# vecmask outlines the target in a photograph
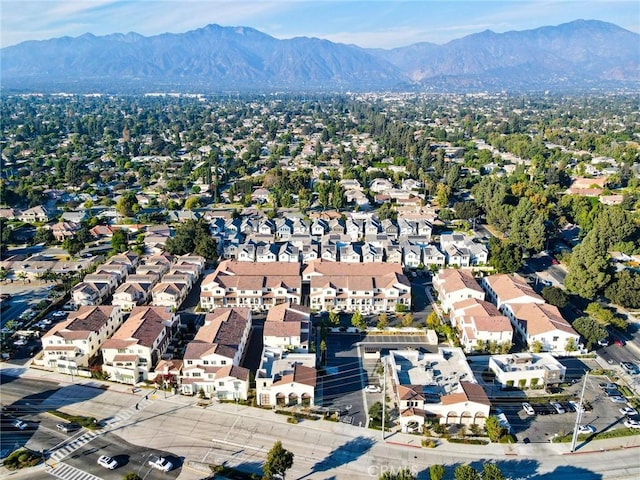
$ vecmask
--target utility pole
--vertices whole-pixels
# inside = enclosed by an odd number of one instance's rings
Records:
[[[383,368],[383,387],[382,396],[383,394],[382,403],[382,417],[381,421],[382,431],[382,441],[386,440],[385,439],[384,430],[385,426],[386,394],[386,357],[382,357],[383,361],[382,360]]]
[[[578,429],[580,425],[582,417],[584,396],[588,374],[586,371],[584,378],[580,399],[578,404],[576,420],[574,427],[570,452],[572,453],[575,451],[578,433]]]

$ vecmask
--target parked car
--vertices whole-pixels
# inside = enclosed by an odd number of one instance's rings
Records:
[[[27,423],[18,419],[16,419],[12,424],[13,427],[18,429],[21,430],[21,431],[26,429],[28,425],[27,424]]]
[[[368,393],[379,393],[382,391],[380,387],[381,386],[373,385],[367,385],[364,390]]]
[[[627,416],[634,416],[638,415],[638,411],[634,408],[626,406],[628,407],[619,408],[620,413]]]
[[[631,419],[627,419],[624,423],[625,427],[630,428],[636,429],[640,429],[640,421]]]
[[[554,408],[551,405],[547,404],[535,404],[537,405],[533,406],[535,413],[539,415],[544,415],[555,414],[556,412]]]
[[[580,425],[578,429],[578,433],[583,434],[591,434],[596,432],[596,428],[594,426],[590,425]]]
[[[526,414],[532,416],[530,415],[535,415],[536,413],[532,406],[529,403],[525,402],[523,404],[522,402],[522,407]]]
[[[627,403],[627,401],[624,397],[620,396],[610,396],[609,399],[614,403]]]
[[[70,423],[60,423],[56,425],[56,428],[61,431],[67,433],[80,429],[82,427],[78,424],[73,422],[68,422]]]
[[[640,372],[638,368],[634,363],[628,362],[621,362],[620,365],[625,372],[630,375],[634,375]]]
[[[148,461],[148,465],[161,471],[166,472],[170,471],[173,467],[172,463],[165,458],[154,455],[151,455]]]
[[[617,389],[618,385],[615,383],[605,382],[607,383],[600,383],[599,386],[600,388],[605,390],[610,389]]]
[[[103,455],[98,458],[97,463],[105,468],[112,470],[118,467],[118,463],[114,458],[107,456]]]
[[[566,413],[566,411],[559,402],[550,402],[550,404],[555,410],[558,414],[562,414]]]
[[[597,342],[598,345],[602,347],[605,347],[609,345],[610,343],[609,339],[607,338],[603,338],[605,339],[599,339]]]
[[[619,338],[615,338],[613,343],[618,346],[624,346],[626,343],[623,339]]]
[[[19,338],[19,339],[13,342],[14,346],[23,346],[27,344],[27,340],[23,338]]]
[[[612,389],[605,389],[604,392],[608,397],[622,396],[622,393],[616,388]]]
[[[576,412],[581,411],[583,414],[586,410],[584,404],[580,404],[579,402],[574,401],[570,401],[568,402],[572,407],[572,411]]]

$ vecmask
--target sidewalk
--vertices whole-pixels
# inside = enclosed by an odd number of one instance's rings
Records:
[[[398,432],[386,432],[384,442],[391,447],[431,451],[435,454],[455,457],[466,456],[470,458],[539,458],[566,455],[600,454],[607,451],[620,450],[640,447],[640,435],[592,441],[583,443],[578,442],[575,452],[570,453],[571,443],[532,443],[473,445],[453,443],[443,440],[433,450],[421,447],[422,436]],[[130,386],[92,379],[77,378],[72,382],[68,376],[31,368],[21,369],[23,378],[38,379],[72,385],[83,385],[87,387],[130,395],[132,405],[138,400],[151,393],[153,389],[143,388],[134,393]],[[302,420],[300,426],[307,429],[351,437],[369,437],[377,443],[382,443],[382,436],[379,430],[366,429],[342,423],[319,420]],[[244,406],[239,408],[235,404],[223,403],[215,403],[208,408],[213,416],[216,410],[251,419],[261,419],[268,422],[281,423],[286,422],[286,418],[269,410]],[[166,399],[163,392],[157,392],[153,397],[154,401],[197,408],[197,398],[167,392]],[[184,466],[179,476],[179,480],[198,480],[202,478],[202,471],[194,460],[186,457]],[[28,472],[8,472],[2,468],[0,474],[6,478],[29,478]],[[1,364],[0,370],[14,369],[15,365]]]

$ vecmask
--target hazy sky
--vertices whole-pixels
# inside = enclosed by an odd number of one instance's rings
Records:
[[[248,26],[280,39],[302,36],[315,37],[367,47],[391,48],[421,42],[445,43],[450,40],[487,29],[499,32],[530,29],[547,25],[555,25],[578,19],[594,19],[610,22],[635,32],[640,32],[640,1],[601,0],[597,1],[567,0],[546,1],[542,0],[460,1],[404,0],[343,1],[297,0],[259,1],[251,0],[38,0],[0,0],[1,47],[13,45],[26,40],[38,40],[64,36],[78,36],[88,32],[98,35],[134,32],[147,36],[166,32],[179,33],[199,28],[212,23],[224,26]]]

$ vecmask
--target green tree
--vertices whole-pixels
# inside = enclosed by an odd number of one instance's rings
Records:
[[[429,470],[430,480],[442,480],[444,477],[446,471],[444,466],[439,464],[435,464],[430,466]]]
[[[569,270],[565,280],[565,284],[567,288],[583,297],[588,299],[595,298],[598,294],[609,282],[611,277],[608,271],[609,267],[607,252],[603,245],[599,240],[595,231],[591,231],[585,238],[581,244],[575,247],[569,261]]]
[[[572,352],[577,350],[577,346],[574,338],[568,338],[565,344],[565,346],[564,348],[566,352]]]
[[[481,212],[475,201],[464,201],[462,202],[455,202],[453,206],[455,213],[455,217],[459,219],[463,219],[468,220],[477,217]]]
[[[546,287],[542,289],[541,294],[544,299],[548,303],[557,307],[562,308],[566,306],[568,302],[568,297],[566,293],[562,289],[555,287]]]
[[[621,317],[617,315],[610,309],[596,302],[591,302],[587,307],[585,311],[602,325],[613,325],[623,330],[626,330],[628,326],[625,320]]]
[[[498,418],[496,416],[490,415],[485,422],[485,429],[489,438],[493,442],[498,442],[502,434],[503,429],[499,422]]]
[[[291,452],[283,448],[281,441],[277,441],[272,447],[267,454],[267,457],[263,469],[264,478],[268,480],[279,478],[285,479],[286,471],[292,467],[294,458],[294,454]]]
[[[596,320],[588,316],[584,316],[577,319],[573,322],[572,326],[576,332],[580,334],[585,340],[587,349],[591,349],[596,344],[598,340],[602,340],[608,338],[608,333],[604,327]]]
[[[426,325],[428,329],[430,329],[437,330],[441,324],[441,322],[440,318],[436,312],[434,311],[433,311],[427,316],[426,321]]]
[[[340,325],[340,317],[339,315],[336,311],[332,310],[329,313],[329,322],[330,326],[335,327],[339,327]]]
[[[481,480],[481,476],[479,472],[469,465],[468,464],[464,464],[455,468],[454,473],[454,480]]]
[[[196,220],[189,220],[181,224],[176,228],[174,236],[166,241],[165,249],[170,253],[176,255],[193,254],[202,256],[209,262],[214,262],[217,258],[217,243],[209,234],[208,224],[202,219]]]
[[[327,347],[325,339],[322,339],[320,343],[321,363],[324,365],[326,362],[326,355]]]
[[[43,243],[49,245],[55,241],[54,235],[50,229],[39,227],[36,231],[33,241],[34,244]]]
[[[128,247],[128,236],[126,231],[122,229],[114,230],[110,243],[112,252],[118,254],[116,253],[121,253],[127,251]]]
[[[190,196],[185,200],[184,209],[187,210],[193,210],[199,207],[200,205],[200,200],[198,196]]]
[[[451,194],[451,187],[443,183],[439,183],[436,188],[436,198],[438,205],[442,208],[446,207],[449,202]]]
[[[133,472],[129,472],[123,476],[123,480],[142,480],[140,476],[137,473]]]
[[[503,241],[493,237],[489,241],[489,247],[490,255],[488,263],[492,266],[500,273],[514,273],[524,265],[522,249],[517,245],[508,241]]]
[[[378,426],[382,426],[382,417],[383,407],[382,403],[378,401],[373,404],[369,409],[368,414],[370,418],[373,425]],[[387,424],[389,420],[389,414],[388,409],[385,412],[385,424]]]
[[[402,327],[410,327],[413,325],[414,319],[412,314],[410,313],[405,313],[402,318],[401,323]]]
[[[543,346],[542,342],[538,340],[534,340],[529,346],[529,349],[534,353],[539,353],[542,351],[543,347]]]
[[[388,317],[386,313],[380,313],[378,317],[378,322],[377,320],[376,328],[381,329],[385,329],[388,325]]]
[[[494,463],[484,463],[483,468],[482,476],[482,480],[506,480],[506,478],[499,467]]]
[[[67,237],[62,243],[62,247],[67,250],[70,255],[73,256],[77,255],[84,247],[84,244],[76,238],[71,237]]]
[[[136,197],[134,192],[130,191],[123,193],[116,203],[116,210],[122,215],[126,217],[132,216],[139,208]]]
[[[367,327],[367,325],[362,314],[359,310],[356,310],[353,314],[351,319],[351,323],[352,325],[360,330],[365,330]]]
[[[613,280],[605,289],[605,296],[613,303],[628,308],[640,308],[640,273],[629,269],[625,269],[615,274]]]

